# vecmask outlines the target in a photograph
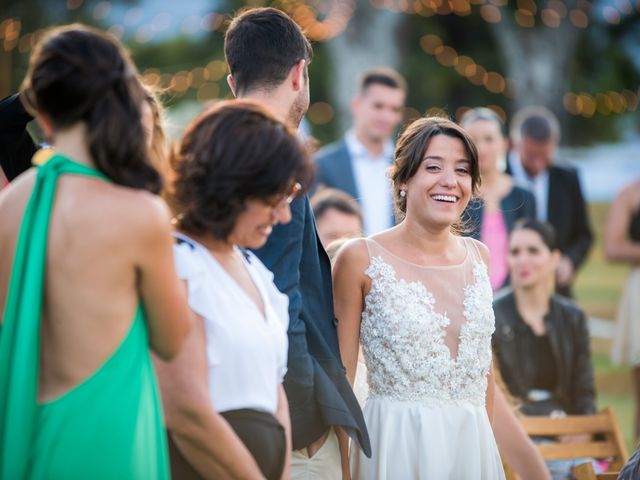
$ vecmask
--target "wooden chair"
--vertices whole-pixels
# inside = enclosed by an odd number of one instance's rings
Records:
[[[616,480],[618,476],[619,471],[596,474],[591,463],[587,462],[588,463],[583,463],[575,467],[574,470],[577,480]]]
[[[536,445],[545,461],[554,460],[565,460],[585,458],[610,459],[609,470],[618,472],[627,460],[628,455],[613,407],[607,407],[598,414],[560,417],[546,417],[524,416],[519,418],[529,436],[555,437],[564,435],[589,434],[598,436],[589,442],[576,444],[554,442]],[[587,476],[579,479],[589,480],[611,478],[605,476]],[[510,469],[507,469],[507,480],[511,480],[517,478]],[[588,467],[584,467],[580,470],[588,475]],[[592,468],[591,473],[595,475]]]

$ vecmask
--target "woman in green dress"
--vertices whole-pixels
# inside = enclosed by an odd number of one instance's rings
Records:
[[[160,174],[150,165],[141,118],[141,107],[146,98],[134,66],[117,41],[97,31],[78,25],[54,29],[34,51],[22,94],[57,153],[41,167],[27,171],[0,194],[0,302],[2,328],[0,332],[0,479],[163,479],[169,476],[162,412],[149,349],[167,360],[176,354],[190,326],[184,288],[175,274],[168,209],[156,194],[161,188]]]

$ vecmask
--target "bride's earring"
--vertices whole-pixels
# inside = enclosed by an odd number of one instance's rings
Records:
[[[404,198],[405,196],[406,198],[406,191],[404,190],[400,190],[400,193],[399,191],[400,196]]]

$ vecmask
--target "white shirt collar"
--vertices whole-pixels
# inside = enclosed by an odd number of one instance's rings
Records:
[[[390,138],[386,140],[383,145],[383,150],[380,156],[376,157],[372,154],[358,138],[353,128],[345,133],[345,140],[348,149],[352,157],[359,159],[363,158],[375,160],[379,158],[382,158],[388,161],[392,159],[394,151],[394,145]]]

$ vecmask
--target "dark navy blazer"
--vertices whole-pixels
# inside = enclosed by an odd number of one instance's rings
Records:
[[[314,157],[316,168],[316,184],[338,189],[350,195],[361,204],[362,202],[357,186],[353,169],[351,155],[344,139],[326,146],[316,153]],[[392,213],[389,223],[390,226],[395,225],[396,220]],[[392,199],[389,195],[389,201],[392,205]]]
[[[522,218],[536,218],[536,207],[535,198],[532,193],[520,187],[514,186],[510,192],[500,202],[500,207],[505,223],[508,232],[511,232],[516,221]],[[480,241],[484,208],[484,201],[480,198],[474,198],[469,203],[463,215],[463,225],[467,230],[464,234]],[[508,276],[502,286],[510,283]]]
[[[304,196],[291,203],[292,220],[289,224],[276,226],[264,247],[254,252],[273,274],[276,286],[289,297],[289,330],[288,370],[284,380],[284,386],[289,402],[294,450],[304,448],[319,438],[332,425],[342,427],[360,446],[366,455],[371,456],[371,447],[364,419],[358,402],[347,380],[339,350],[333,305],[330,261],[320,242],[308,197]]]
[[[33,155],[38,148],[27,131],[27,125],[33,118],[24,108],[17,94],[0,99],[0,166],[4,172],[8,180],[11,181],[31,166],[31,159]]]
[[[510,192],[500,202],[500,208],[503,215],[508,232],[511,231],[516,221],[522,218],[536,218],[536,207],[535,198],[532,193],[515,185]],[[463,215],[466,225],[470,230],[468,235],[480,241],[484,208],[484,201],[480,198],[475,198],[470,201],[468,206]]]

